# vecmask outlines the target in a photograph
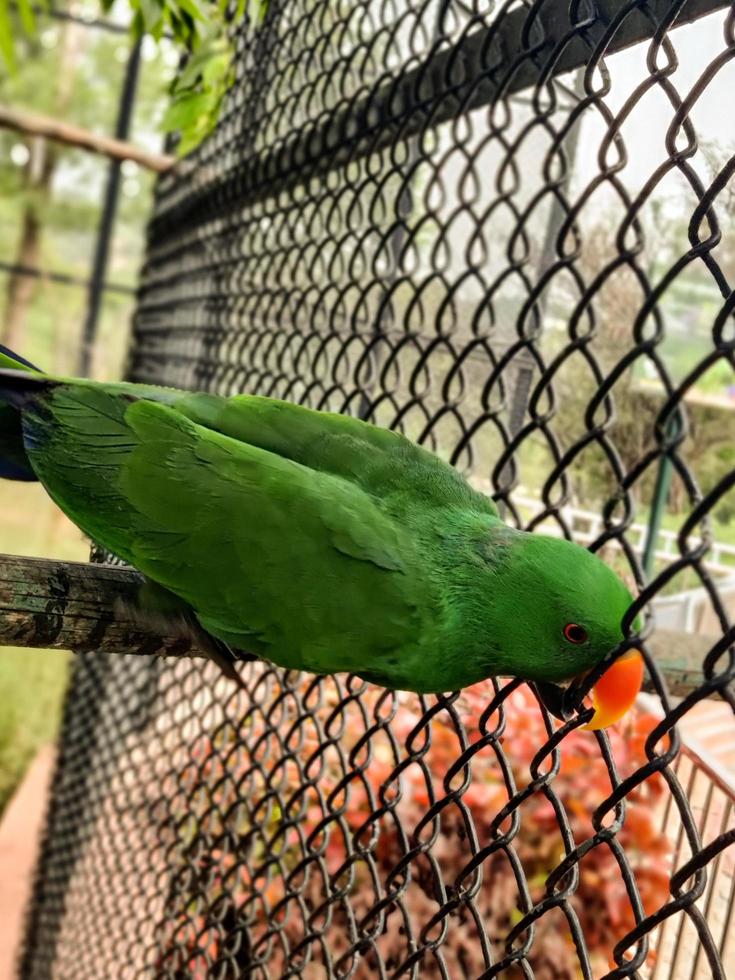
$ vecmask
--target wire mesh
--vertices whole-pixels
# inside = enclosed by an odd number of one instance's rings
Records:
[[[732,799],[703,821],[701,793],[680,769],[680,729],[696,706],[717,695],[732,705],[732,583],[723,549],[735,517],[732,403],[735,135],[727,122],[733,82],[735,9],[718,2],[485,2],[481,0],[270,0],[266,14],[236,24],[236,79],[214,136],[159,184],[135,326],[130,375],[137,380],[229,393],[255,392],[349,413],[404,431],[456,465],[503,506],[509,522],[547,532],[580,537],[579,508],[599,519],[585,538],[640,592],[639,607],[696,593],[698,613],[669,631],[698,657],[699,678],[683,699],[670,698],[657,654],[658,620],[642,643],[660,712],[642,708],[609,735],[556,728],[525,684],[498,680],[440,698],[389,692],[346,676],[307,678],[259,664],[243,665],[244,693],[200,663],[79,656],[69,695],[47,830],[21,969],[22,977],[545,977],[725,976],[733,953],[727,934],[733,892]],[[657,547],[661,522],[676,533],[676,551]],[[691,933],[695,955],[659,938]],[[636,521],[647,522],[651,548],[644,548]]]

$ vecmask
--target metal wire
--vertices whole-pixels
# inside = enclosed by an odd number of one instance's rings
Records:
[[[610,737],[555,727],[525,685],[502,680],[436,699],[386,692],[348,677],[309,678],[248,663],[243,693],[202,665],[78,658],[66,711],[59,762],[21,972],[22,977],[561,977],[690,976],[726,977],[728,946],[706,876],[732,882],[732,805],[719,820],[700,821],[695,789],[678,778],[679,722],[715,692],[733,705],[733,629],[726,586],[704,564],[735,483],[731,458],[703,442],[707,412],[716,412],[732,444],[732,415],[707,393],[712,373],[733,368],[734,253],[727,220],[735,161],[731,147],[699,144],[696,123],[708,102],[724,117],[735,49],[735,9],[707,0],[600,2],[445,0],[271,0],[265,21],[236,25],[236,79],[215,135],[158,186],[131,355],[132,378],[224,393],[257,392],[357,415],[401,430],[443,455],[501,503],[509,522],[572,536],[575,504],[600,512],[604,529],[591,544],[639,588],[638,609],[677,587],[701,589],[711,643],[699,688],[677,704],[643,641],[662,715],[640,713]],[[653,495],[664,460],[678,504],[678,554],[647,577],[628,529]],[[668,919],[694,931],[697,955],[667,961],[656,941]],[[535,490],[544,506],[529,519],[518,500]],[[681,323],[700,346],[681,355]]]
[[[68,285],[90,287],[90,280],[69,274],[57,272],[36,267],[32,267],[0,261],[0,272],[26,276],[37,279]],[[135,294],[135,288],[121,283],[109,282],[102,282],[101,289],[105,291],[127,294]]]

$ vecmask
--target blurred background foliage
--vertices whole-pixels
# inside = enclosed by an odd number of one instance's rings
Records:
[[[88,286],[35,278],[7,269],[13,266],[31,267],[89,281],[109,161],[103,157],[0,129],[0,263],[0,306],[2,310],[0,340],[42,367],[60,373],[75,373],[79,359],[81,333],[88,300]],[[131,41],[128,34],[40,16],[35,36],[16,38],[17,69],[13,74],[0,65],[0,102],[14,109],[49,115],[99,133],[113,134]],[[22,650],[2,650],[0,668],[0,812],[38,745],[50,740],[57,729],[69,655]],[[136,284],[145,246],[145,223],[151,207],[154,176],[128,160],[122,166],[121,189],[106,281],[126,287],[128,292],[105,291],[94,352],[93,375],[98,378],[117,378],[123,370]],[[90,549],[80,532],[56,509],[40,486],[0,482],[0,551],[83,561]],[[157,46],[149,37],[143,41],[142,60],[130,136],[131,141],[152,151],[161,150],[163,119],[169,103],[169,89],[180,54],[164,39]],[[69,4],[68,10],[83,19],[101,16],[98,2]],[[130,14],[126,4],[118,4],[106,16],[123,25]]]
[[[170,102],[162,120],[163,130],[177,133],[178,150],[181,155],[195,148],[216,127],[223,99],[233,80],[233,49],[227,26],[233,20],[240,24],[247,12],[247,22],[254,30],[259,27],[268,11],[268,0],[239,0],[232,6],[228,0],[127,0],[123,17],[127,33],[135,41],[145,37],[150,41],[171,43],[186,65],[169,81]],[[37,6],[29,0],[15,0],[9,5],[7,1],[0,4],[0,63],[12,76],[28,56],[28,42],[38,38],[38,16],[51,11],[51,4],[44,0]],[[120,9],[119,0],[99,0],[89,12],[90,18],[99,13],[109,15]],[[61,8],[55,4],[54,10],[67,10],[76,15],[82,4],[74,2]],[[70,79],[60,79],[59,91],[67,93],[73,81],[73,71]],[[65,62],[71,67],[73,58]]]

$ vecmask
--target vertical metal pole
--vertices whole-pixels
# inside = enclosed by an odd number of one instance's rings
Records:
[[[88,295],[87,310],[83,331],[79,363],[79,376],[89,376],[92,354],[99,317],[112,233],[118,203],[121,165],[120,161],[112,160],[109,165],[107,181],[102,212],[98,229],[93,268]],[[115,135],[119,140],[127,139],[129,131],[139,73],[141,56],[141,45],[139,41],[132,49],[128,60],[119,104]]]
[[[642,561],[643,569],[648,580],[652,578],[655,560],[656,544],[667,502],[672,481],[673,467],[669,456],[665,453],[661,458],[657,472],[645,542]],[[680,435],[683,426],[680,412],[676,411],[667,421],[665,432],[667,441],[675,439]]]
[[[656,550],[657,542],[670,491],[673,474],[673,468],[670,457],[664,453],[660,458],[657,471],[642,556],[642,565],[646,578],[649,582],[654,577]],[[666,443],[672,441],[680,436],[683,426],[681,411],[678,407],[675,412],[667,419],[664,431]],[[658,258],[655,250],[648,265],[647,276],[649,281],[655,281],[657,272]],[[654,223],[657,227],[662,219],[661,202],[652,201]]]

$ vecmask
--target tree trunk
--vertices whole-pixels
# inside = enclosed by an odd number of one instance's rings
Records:
[[[18,266],[38,267],[40,259],[44,214],[48,201],[57,158],[57,148],[43,137],[33,137],[27,145],[30,153],[25,173],[25,200],[20,221],[21,231],[14,262]],[[7,281],[5,309],[0,340],[14,351],[24,348],[24,333],[29,310],[38,285],[37,279],[19,272],[10,274]],[[67,22],[63,29],[60,68],[57,80],[55,115],[61,119],[68,110],[73,90],[73,82],[81,50],[82,28],[77,23]]]
[[[46,202],[54,167],[53,155],[48,152],[46,139],[36,138],[31,143],[27,182],[29,192],[22,213],[20,238],[15,258],[15,264],[35,268],[39,265],[42,223],[42,210]],[[37,287],[37,279],[19,272],[10,274],[7,285],[5,314],[2,333],[2,342],[12,350],[23,348],[23,338],[27,314]]]
[[[19,273],[11,273],[8,280],[6,299],[6,309],[2,333],[2,342],[12,350],[20,349],[23,345],[23,335],[26,316],[37,284],[35,278]],[[21,237],[15,260],[16,264],[36,267],[38,258],[40,241],[40,225],[35,208],[26,206],[23,213]]]

